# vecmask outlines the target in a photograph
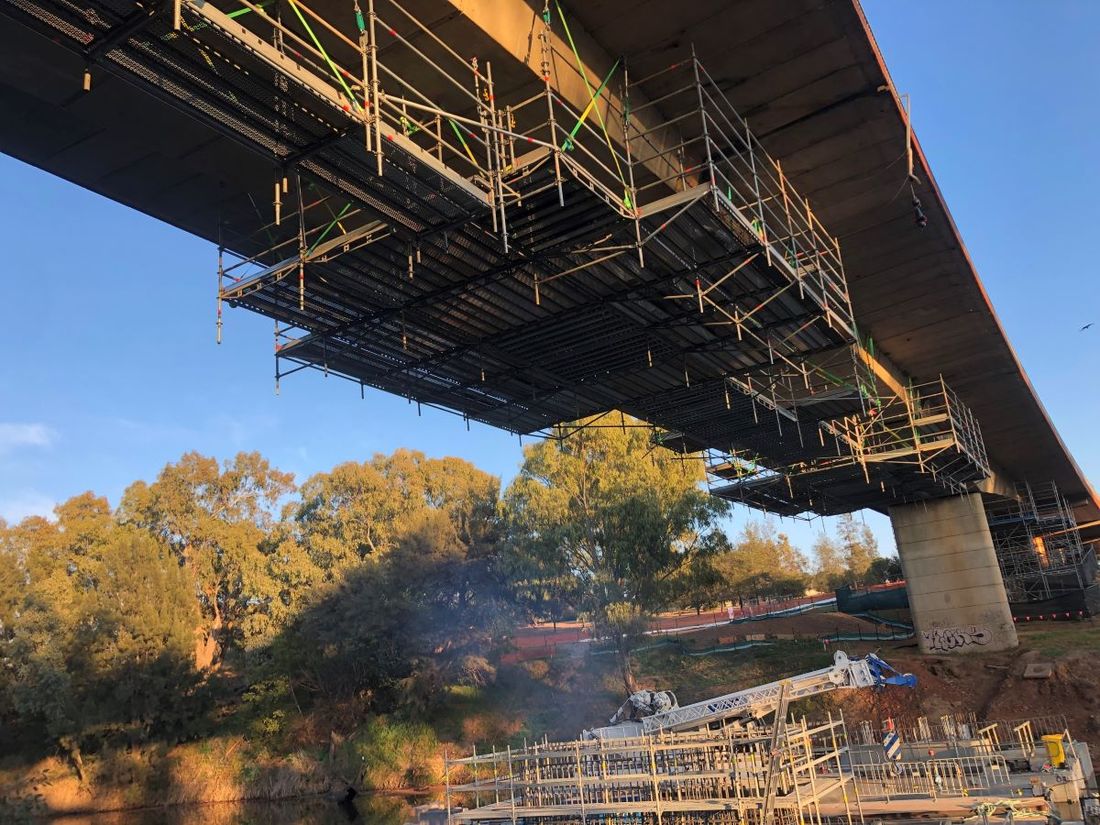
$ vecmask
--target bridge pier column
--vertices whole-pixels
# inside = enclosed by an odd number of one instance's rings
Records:
[[[889,510],[902,567],[906,577],[909,602],[920,649],[924,653],[964,653],[1015,648],[1018,641],[980,494],[967,494],[924,503],[895,506]]]

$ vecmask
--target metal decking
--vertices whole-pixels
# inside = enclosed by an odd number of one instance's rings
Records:
[[[941,380],[942,396],[953,398],[948,433],[928,455],[927,396],[866,366],[876,358],[853,317],[839,246],[693,54],[640,80],[615,75],[622,107],[601,96],[619,64],[603,79],[582,75],[592,97],[582,112],[566,103],[551,85],[549,66],[572,58],[552,53],[549,16],[534,43],[545,65],[545,89],[521,100],[497,93],[490,63],[461,55],[396,0],[369,0],[339,21],[325,19],[300,0],[267,3],[179,0],[146,6],[127,0],[0,0],[7,13],[224,135],[271,162],[270,186],[219,202],[218,333],[222,332],[221,302],[248,308],[275,319],[276,382],[301,369],[314,368],[515,432],[550,435],[564,422],[620,410],[653,426],[655,440],[681,452],[719,453],[736,480],[718,493],[781,513],[834,512],[952,493],[989,473],[978,426]],[[884,426],[883,409],[903,409],[908,428]],[[630,110],[631,89],[645,102]]]

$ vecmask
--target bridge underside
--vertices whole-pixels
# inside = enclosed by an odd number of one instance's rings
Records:
[[[645,21],[662,17],[655,1],[632,27],[615,26],[613,2],[532,19],[525,38],[494,37],[483,22],[439,2],[363,2],[359,19],[351,3],[240,2],[136,4],[133,0],[0,0],[0,12],[25,25],[0,27],[0,106],[14,115],[0,125],[0,149],[219,244],[219,299],[275,318],[278,372],[317,368],[518,433],[560,434],[561,423],[618,409],[655,426],[657,440],[683,452],[706,451],[716,493],[785,514],[888,507],[971,490],[998,465],[1018,479],[1054,479],[1085,521],[1100,517],[1093,495],[1052,428],[1005,340],[917,148],[917,192],[930,225],[918,230],[909,198],[891,198],[904,181],[905,126],[857,7],[847,3],[694,3],[675,34]],[[722,14],[738,18],[733,44]]]

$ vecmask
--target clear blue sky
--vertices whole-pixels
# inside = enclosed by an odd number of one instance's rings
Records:
[[[0,247],[5,251],[0,278],[0,322],[10,349],[0,363],[0,514],[9,520],[49,511],[53,504],[90,488],[116,503],[124,487],[135,478],[152,478],[162,466],[191,448],[223,459],[240,450],[258,450],[300,478],[343,461],[406,445],[433,455],[459,455],[508,480],[521,460],[517,438],[431,410],[420,419],[405,401],[370,390],[362,402],[355,385],[309,372],[284,380],[281,397],[274,396],[271,323],[244,310],[228,311],[223,346],[214,344],[215,252],[204,242],[0,155]],[[1100,265],[1092,255],[1100,218],[1100,109],[1095,102],[1100,70],[1100,3],[1089,0],[923,0],[867,0],[866,10],[899,90],[912,94],[916,130],[996,308],[1051,415],[1086,473],[1100,482],[1100,446],[1094,432],[1100,408]],[[821,526],[787,522],[783,527],[806,549]],[[894,544],[885,518],[869,516],[884,548]],[[1098,325],[1084,334],[1078,329],[1091,320]]]

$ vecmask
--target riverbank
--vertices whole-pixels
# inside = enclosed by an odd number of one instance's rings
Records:
[[[319,796],[282,800],[254,800],[223,803],[200,803],[165,807],[72,814],[48,821],[54,825],[236,825],[261,823],[265,825],[345,825],[357,815],[360,821],[378,825],[404,825],[417,819],[415,803],[403,797],[385,794],[358,797],[352,805],[343,805],[325,796]]]
[[[9,756],[0,772],[0,821],[7,822],[36,817],[248,800],[280,800],[328,794],[338,798],[351,786],[363,792],[406,793],[430,788],[442,781],[443,747],[429,725],[373,716],[346,735],[330,732],[327,743],[317,736],[313,741],[295,741],[302,731],[293,731],[276,741],[253,741],[241,736],[216,736],[189,743],[126,748],[88,755],[85,760],[86,781],[81,783],[70,766],[54,755],[23,766]],[[303,714],[299,721],[301,729],[314,728],[319,720]]]
[[[0,767],[0,818],[5,822],[43,815],[254,799],[282,799],[341,792],[350,785],[362,791],[404,792],[429,789],[442,783],[444,754],[519,744],[546,736],[552,739],[569,738],[609,717],[623,700],[623,689],[614,657],[597,655],[586,645],[543,659],[499,667],[495,681],[480,688],[452,688],[416,719],[357,715],[353,706],[318,707],[302,713],[291,697],[273,689],[261,704],[243,702],[219,710],[221,734],[189,742],[114,749],[86,756],[87,782],[80,784],[71,768],[55,756],[22,762],[9,755]],[[993,719],[1065,713],[1072,733],[1100,749],[1100,701],[1086,689],[1097,677],[1100,632],[1087,625],[1066,624],[1025,630],[1018,651],[961,658],[918,656],[912,641],[887,642],[879,653],[898,668],[915,672],[920,680],[917,690],[857,691],[816,699],[817,710],[841,709],[850,726],[863,719],[971,712]],[[689,638],[646,649],[635,657],[639,685],[673,689],[684,704],[825,665],[832,654],[819,642],[778,639],[769,646],[700,656]],[[1023,665],[1037,659],[1053,663],[1052,677],[1043,681],[1021,680]],[[869,651],[873,644],[854,642],[843,645],[853,656]]]

